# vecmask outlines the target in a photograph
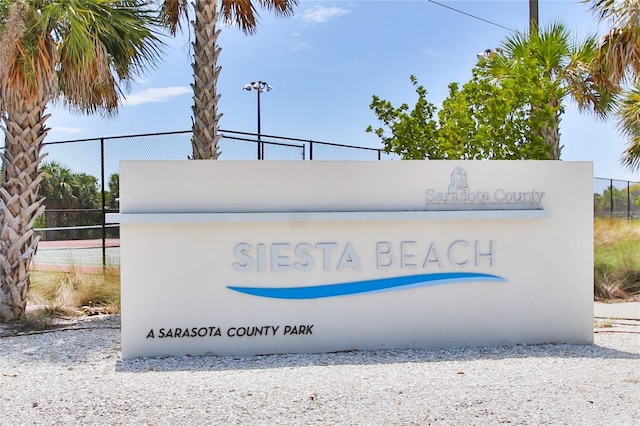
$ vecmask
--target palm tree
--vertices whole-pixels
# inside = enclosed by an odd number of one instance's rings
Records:
[[[636,83],[634,86],[624,91],[619,102],[617,113],[618,121],[617,126],[619,131],[627,138],[628,142],[627,146],[621,158],[622,164],[631,170],[636,170],[640,169],[640,83]]]
[[[568,98],[574,100],[581,110],[591,110],[601,116],[605,116],[612,107],[612,93],[605,90],[594,81],[589,66],[597,52],[597,42],[595,37],[588,37],[580,43],[572,43],[570,34],[562,24],[554,23],[546,28],[526,34],[521,32],[508,37],[499,50],[500,54],[489,55],[484,59],[487,72],[499,82],[517,75],[513,70],[523,66],[536,70],[536,79],[527,84],[545,85],[548,94],[553,95],[543,104],[531,104],[530,109],[548,108],[552,113],[550,122],[539,131],[549,147],[551,159],[559,160],[561,152],[559,126],[560,118],[564,108],[564,101]]]
[[[110,114],[117,110],[121,93],[120,84],[127,82],[159,58],[161,43],[156,32],[157,14],[149,0],[86,0],[81,2],[46,0],[0,0],[0,65],[5,65],[0,72],[0,110],[5,138],[5,150],[1,156],[4,164],[4,177],[0,192],[0,322],[20,320],[24,315],[30,282],[31,261],[39,240],[33,231],[33,223],[44,208],[42,200],[38,196],[38,188],[42,179],[39,169],[42,143],[47,133],[45,111],[48,104],[55,100],[76,111],[87,113],[99,112]]]
[[[597,82],[617,89],[624,88],[616,113],[618,120],[617,127],[628,140],[628,145],[622,156],[622,163],[631,170],[638,170],[640,166],[640,0],[587,0],[583,2],[591,4],[591,9],[601,21],[608,21],[610,28],[600,41],[598,52],[592,64]]]
[[[74,187],[76,187],[76,176],[72,173],[70,169],[54,161],[43,164],[40,168],[42,177],[38,195],[43,198],[47,208],[52,209],[64,209],[76,207],[78,200],[75,194]],[[55,226],[48,223],[47,226]]]
[[[39,196],[44,199],[45,208],[44,215],[44,223],[47,228],[57,228],[62,222],[73,227],[79,225],[95,225],[90,213],[77,211],[85,209],[97,209],[101,203],[101,195],[99,191],[97,178],[84,173],[74,173],[68,168],[56,162],[52,161],[44,164],[40,167],[42,178],[39,190]],[[47,239],[52,238],[57,231],[46,231]],[[72,236],[77,232],[76,228],[69,230]]]
[[[257,26],[257,16],[256,3],[264,10],[271,11],[280,16],[290,16],[293,12],[293,6],[297,5],[298,0],[224,0],[220,1],[210,0],[196,0],[195,5],[195,20],[193,21],[195,40],[193,44],[194,57],[193,62],[194,81],[192,87],[194,94],[193,114],[192,159],[217,159],[220,154],[218,143],[221,137],[219,133],[219,121],[221,117],[217,106],[220,95],[215,88],[221,67],[216,64],[221,50],[217,42],[220,31],[216,25],[220,15],[225,23],[238,27],[247,34],[255,33]],[[171,33],[175,34],[183,19],[188,20],[188,0],[164,0],[161,15],[165,24],[169,26]]]
[[[111,209],[118,209],[119,193],[119,173],[113,173],[110,177],[108,185],[109,189],[107,200],[107,206]]]
[[[622,83],[635,81],[640,72],[640,0],[583,0],[583,3],[591,4],[591,9],[601,21],[608,21],[610,28],[607,33],[601,38],[598,51],[593,63],[593,67],[595,76],[601,84],[609,84],[617,87]]]

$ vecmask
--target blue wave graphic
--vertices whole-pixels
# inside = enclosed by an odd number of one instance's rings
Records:
[[[456,272],[457,273],[441,273],[423,274],[353,282],[323,285],[300,287],[274,288],[228,286],[228,289],[247,294],[261,297],[283,299],[312,299],[345,296],[378,292],[402,290],[412,288],[467,282],[490,281],[506,282],[507,280],[499,276],[489,274]]]

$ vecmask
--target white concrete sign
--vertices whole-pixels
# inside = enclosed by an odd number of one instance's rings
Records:
[[[121,223],[122,357],[216,354],[233,355],[336,351],[355,349],[405,348],[592,342],[593,234],[592,163],[504,161],[291,162],[155,161],[126,161],[121,163],[120,214],[108,216],[111,221]]]

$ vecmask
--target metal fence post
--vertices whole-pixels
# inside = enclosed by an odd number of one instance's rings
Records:
[[[105,153],[104,138],[100,138],[101,156],[101,182],[102,204],[101,209],[102,215],[102,261],[103,273],[106,268],[106,205],[105,182]]]
[[[313,160],[313,141],[309,141],[309,160]]]
[[[610,218],[614,217],[613,216],[614,206],[613,187],[613,179],[610,179]]]
[[[627,181],[627,217],[629,221],[631,218],[631,211],[630,204],[631,206],[630,191],[630,183],[631,182]]]

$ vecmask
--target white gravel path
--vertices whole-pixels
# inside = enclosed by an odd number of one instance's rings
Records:
[[[429,350],[354,352],[312,355],[284,355],[238,358],[209,356],[122,361],[120,357],[119,316],[108,316],[78,322],[70,329],[31,335],[7,336],[0,328],[0,425],[85,425],[325,425],[494,425],[503,423],[529,425],[640,425],[640,321],[626,321],[603,324],[615,326],[596,329],[595,345],[555,345]]]

